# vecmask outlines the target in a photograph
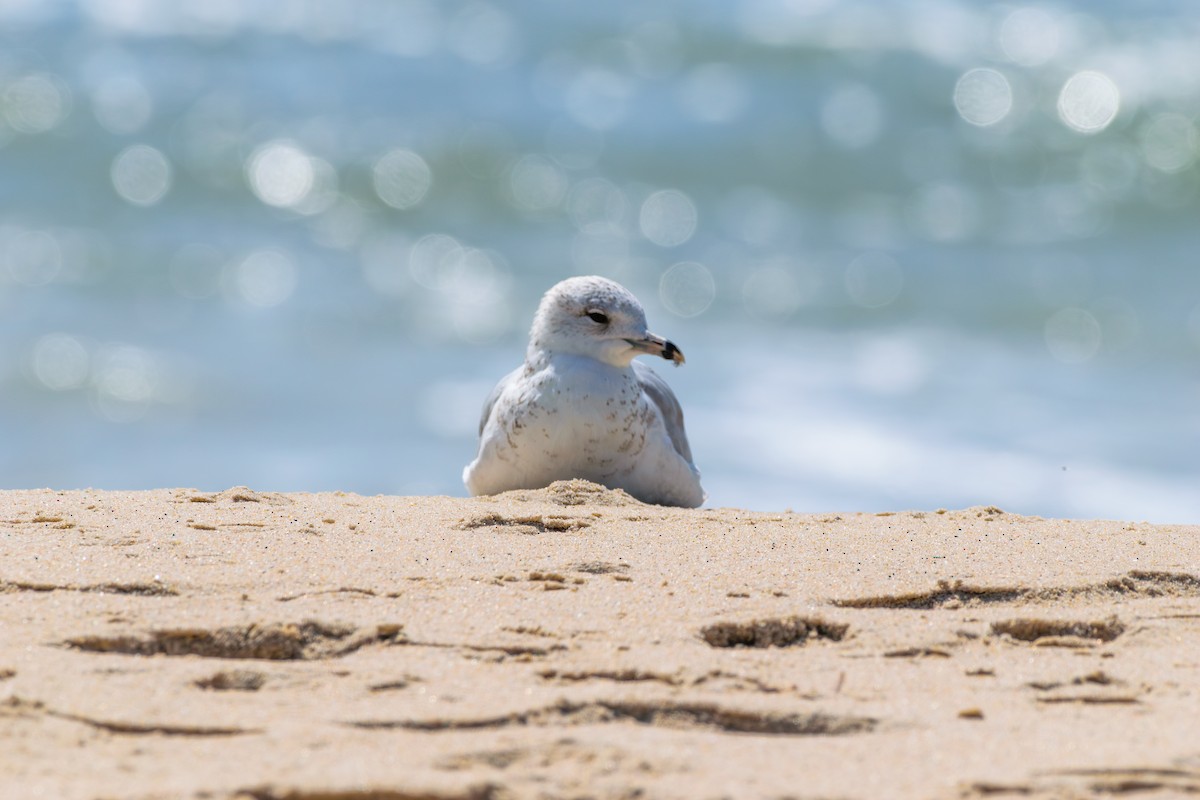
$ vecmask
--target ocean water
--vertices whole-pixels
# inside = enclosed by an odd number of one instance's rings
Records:
[[[521,360],[530,317],[543,290],[570,274],[604,274],[626,283],[645,303],[652,327],[688,354],[685,367],[659,366],[679,394],[711,504],[764,510],[869,511],[992,504],[1027,514],[1200,523],[1200,15],[1192,2],[850,2],[846,0],[573,3],[412,0],[310,1],[0,0],[0,487],[192,487],[462,495],[461,468],[473,455],[480,406],[492,383]]]

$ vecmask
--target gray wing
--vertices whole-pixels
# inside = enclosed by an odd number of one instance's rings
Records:
[[[479,427],[479,434],[482,435],[497,400],[510,383],[515,380],[524,369],[523,365],[503,377],[492,390],[485,401]]]
[[[675,449],[689,464],[693,463],[692,456],[685,432],[683,414],[680,404],[667,383],[650,367],[636,361],[632,365],[643,391],[658,408],[661,413],[669,437]]]

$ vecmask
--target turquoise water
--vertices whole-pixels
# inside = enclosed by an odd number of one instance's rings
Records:
[[[1200,522],[1200,16],[1190,2],[1010,4],[941,1],[867,4],[826,0],[580,4],[360,0],[342,3],[3,0],[0,16],[0,487],[172,487],[461,494],[460,469],[472,457],[479,408],[492,383],[520,361],[531,313],[545,288],[571,274],[601,273],[622,281],[644,300],[653,329],[685,350],[686,367],[660,367],[680,395],[711,505],[806,511],[952,507],[986,503],[1029,514]]]

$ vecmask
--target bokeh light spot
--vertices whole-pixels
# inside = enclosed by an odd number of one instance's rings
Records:
[[[849,263],[845,271],[845,284],[848,295],[853,303],[861,307],[871,309],[884,307],[891,304],[900,296],[904,283],[903,269],[896,260],[886,253],[872,251],[862,254]]]
[[[1172,173],[1182,171],[1192,164],[1197,156],[1198,144],[1197,129],[1191,119],[1178,113],[1163,113],[1155,116],[1139,131],[1139,138],[1143,159],[1152,167],[1163,172]]]
[[[231,266],[232,272],[229,283],[235,295],[247,304],[262,308],[268,308],[280,305],[290,298],[297,286],[297,268],[291,257],[277,250],[260,250],[252,253]]]
[[[695,205],[689,196],[679,190],[659,190],[646,197],[641,207],[639,217],[639,226],[642,233],[652,243],[664,247],[675,247],[688,241],[695,233],[698,221],[698,215]]]
[[[663,273],[659,285],[659,296],[663,306],[672,313],[682,317],[694,317],[706,311],[712,304],[716,296],[716,284],[711,271],[704,265],[694,262],[681,262],[672,266]]]
[[[64,121],[70,111],[70,91],[57,77],[49,74],[36,73],[18,78],[8,85],[0,99],[5,119],[13,129],[26,134],[40,134],[52,130]]]
[[[101,82],[92,95],[92,110],[97,120],[105,129],[114,134],[123,135],[134,133],[142,129],[149,121],[153,113],[153,101],[146,87],[138,78],[128,74],[122,74],[109,77]]]
[[[127,424],[135,422],[144,416],[155,393],[155,367],[149,354],[141,348],[132,346],[120,346],[103,350],[97,358],[95,382],[97,407],[101,415],[112,422]]]
[[[408,209],[420,204],[427,194],[432,184],[432,172],[426,161],[415,152],[405,149],[395,149],[376,160],[372,170],[373,187],[381,200],[391,207],[402,210]]]
[[[1012,62],[1025,67],[1033,67],[1042,65],[1054,58],[1058,51],[1060,42],[1059,25],[1051,14],[1038,7],[1015,8],[1005,19],[998,30],[999,44],[1005,55]]]
[[[1068,307],[1055,312],[1045,323],[1044,332],[1047,347],[1052,357],[1061,362],[1071,364],[1083,363],[1093,358],[1098,351],[1101,343],[1101,327],[1095,316],[1086,310]]]
[[[262,145],[251,154],[246,165],[246,177],[254,194],[266,205],[283,208],[293,208],[302,204],[312,190],[316,181],[316,171],[309,155],[296,144],[285,140],[276,140]]]
[[[1077,132],[1091,134],[1104,130],[1113,121],[1120,107],[1120,92],[1115,83],[1103,73],[1092,71],[1083,71],[1075,74],[1065,83],[1059,95],[1057,106],[1059,116],[1063,123]]]
[[[750,244],[763,247],[777,246],[785,240],[798,234],[800,225],[799,214],[785,201],[773,192],[759,185],[751,185],[734,189],[726,194],[722,201],[720,213],[723,223],[728,226],[737,237]]]
[[[435,233],[422,236],[412,247],[409,254],[409,270],[412,277],[418,284],[426,288],[440,291],[446,289],[453,280],[466,254],[466,248],[454,237],[444,234]]]
[[[527,155],[519,160],[512,168],[509,183],[513,198],[517,206],[532,211],[544,211],[557,207],[563,200],[568,190],[568,180],[565,172],[549,159],[539,155]]]
[[[982,127],[993,125],[1004,119],[1012,109],[1013,99],[1011,88],[1007,78],[1001,73],[993,69],[985,68],[976,68],[968,71],[961,76],[956,83],[953,95],[953,102],[960,116],[968,123]]]
[[[147,403],[151,396],[153,389],[145,369],[130,359],[130,363],[109,366],[102,375],[99,386],[103,393],[120,402],[141,406]]]
[[[465,6],[452,21],[449,30],[449,43],[452,50],[464,60],[481,66],[498,67],[507,65],[515,58],[518,46],[518,29],[509,16],[498,8],[488,3],[476,2]]]
[[[576,227],[581,231],[592,233],[602,232],[623,222],[628,202],[624,192],[610,181],[603,178],[588,178],[574,186],[571,190],[567,200],[567,209]]]
[[[32,354],[32,364],[34,375],[41,384],[52,391],[64,391],[78,388],[84,384],[89,374],[89,355],[82,343],[74,337],[63,333],[55,333],[42,336],[34,346]]]
[[[324,213],[337,204],[342,196],[338,190],[339,177],[336,168],[326,160],[316,157],[310,157],[309,162],[313,178],[312,186],[300,202],[290,207],[291,210],[304,215],[315,215]]]
[[[47,231],[12,228],[0,228],[0,264],[7,268],[7,272],[15,282],[28,286],[44,285],[53,281],[63,267],[63,254],[62,247],[56,236]]]
[[[747,36],[764,44],[776,46],[790,44],[804,39],[811,31],[814,18],[818,18],[838,0],[747,0],[738,4],[739,26]]]
[[[611,272],[627,266],[629,259],[629,240],[626,234],[616,226],[601,226],[578,233],[572,241],[571,254],[572,262],[577,272],[585,274]]]
[[[170,189],[172,178],[171,165],[162,152],[148,145],[139,144],[128,147],[114,159],[110,172],[112,183],[118,195],[127,202],[140,206],[152,206],[161,201]]]
[[[333,192],[333,203],[308,224],[314,242],[326,247],[348,251],[355,248],[365,232],[367,225],[366,215],[361,205],[349,196]]]
[[[512,311],[508,275],[500,269],[492,255],[484,251],[472,248],[467,250],[447,295],[451,303],[450,320],[457,338],[470,344],[482,344],[495,340],[508,331],[512,321]]]
[[[876,141],[882,132],[884,123],[883,107],[876,93],[864,85],[852,84],[838,88],[823,105],[820,112],[820,121],[822,129],[833,142],[846,149],[859,149],[868,146]]]
[[[615,127],[625,116],[629,97],[633,91],[630,81],[614,72],[604,69],[587,69],[577,76],[566,89],[565,108],[576,121],[585,126],[601,130],[605,130]]]
[[[369,10],[373,17],[365,32],[372,44],[387,52],[406,58],[422,58],[431,55],[438,47],[442,40],[444,23],[437,5],[429,0],[390,0],[386,3],[358,8],[360,12]]]
[[[914,50],[928,59],[948,65],[956,65],[983,49],[987,33],[985,17],[979,13],[977,4],[937,1],[933,2],[906,4],[911,10],[907,16],[908,28],[905,32]],[[877,33],[871,42],[880,41],[881,34]],[[884,17],[881,21],[883,28],[889,24]],[[889,33],[882,33],[885,38]]]
[[[810,301],[820,286],[819,276],[810,268],[786,263],[771,263],[754,270],[743,283],[743,301],[748,311],[755,316],[780,317],[793,313],[802,305]]]
[[[458,303],[469,302],[480,304],[491,304],[499,301],[501,293],[506,293],[510,283],[506,269],[502,264],[502,259],[497,253],[473,247],[466,247],[454,270],[448,277],[443,290],[453,295]],[[476,327],[486,327],[491,323],[472,323]]]

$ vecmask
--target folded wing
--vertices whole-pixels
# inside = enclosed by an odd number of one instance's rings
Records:
[[[493,408],[498,399],[508,386],[517,379],[524,369],[523,365],[504,376],[492,390],[486,399],[483,408],[479,428],[479,434],[482,435],[491,416]]]
[[[668,435],[676,451],[690,464],[694,465],[684,426],[683,412],[679,402],[667,383],[650,367],[636,361],[632,365],[643,391],[659,410],[664,421]]]

